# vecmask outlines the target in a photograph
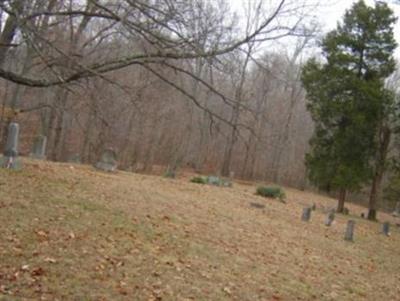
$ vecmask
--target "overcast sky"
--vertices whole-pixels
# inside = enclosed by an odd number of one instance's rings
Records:
[[[356,0],[320,0],[321,5],[315,13],[325,32],[326,32],[335,28],[338,21],[340,21],[342,18],[346,9],[349,9]],[[232,5],[233,9],[240,12],[245,4],[249,1],[257,1],[255,0],[228,0]],[[400,20],[399,19],[395,27],[395,38],[400,46]],[[400,5],[389,4],[394,11],[396,16],[400,19]],[[374,5],[374,0],[365,0],[366,3],[370,5]],[[396,54],[397,57],[400,58],[400,47],[399,45]],[[267,1],[272,1],[270,0],[264,0]],[[390,0],[387,2],[391,2]]]

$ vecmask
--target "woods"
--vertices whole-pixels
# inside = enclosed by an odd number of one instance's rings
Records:
[[[248,2],[241,11],[235,13],[229,1],[176,1],[126,0],[122,1],[88,0],[15,1],[9,0],[0,3],[1,30],[0,35],[0,146],[5,144],[9,122],[17,121],[21,126],[21,151],[23,155],[29,154],[34,140],[42,136],[47,137],[47,158],[56,161],[71,161],[95,164],[105,148],[111,148],[118,154],[119,168],[130,171],[149,172],[158,167],[174,174],[183,168],[202,173],[273,182],[303,189],[316,187],[329,193],[338,193],[340,200],[339,211],[343,211],[346,194],[370,186],[369,218],[375,219],[386,170],[396,151],[390,151],[395,139],[397,109],[395,92],[387,87],[386,78],[396,69],[392,53],[395,47],[392,29],[395,19],[387,5],[379,2],[373,9],[360,0],[346,15],[337,29],[327,34],[322,41],[323,54],[305,64],[316,51],[315,45],[321,36],[321,29],[313,14],[320,1],[299,1],[289,0]],[[392,86],[397,88],[397,81],[393,79]]]
[[[0,300],[159,300],[344,300],[397,300],[400,293],[399,278],[400,218],[400,73],[397,65],[400,1],[232,0],[2,0],[0,8]]]
[[[27,144],[38,135],[48,136],[48,157],[53,160],[65,161],[76,155],[83,163],[93,163],[105,147],[112,147],[118,152],[123,169],[150,171],[153,165],[162,165],[174,170],[184,167],[191,167],[198,171],[221,173],[225,176],[234,171],[237,176],[249,178],[269,178],[291,182],[295,185],[303,185],[304,166],[295,154],[304,152],[312,125],[304,128],[305,135],[292,135],[290,129],[308,118],[304,108],[304,94],[298,81],[303,49],[313,37],[315,26],[307,26],[308,12],[314,7],[308,2],[280,1],[263,7],[262,1],[247,6],[245,16],[239,24],[237,15],[230,11],[229,3],[223,1],[213,2],[193,0],[174,4],[167,1],[148,2],[134,1],[120,1],[118,5],[105,1],[89,1],[82,3],[75,1],[36,1],[22,5],[10,0],[2,4],[2,16],[5,21],[1,36],[4,61],[0,74],[5,79],[2,83],[2,137],[6,136],[7,123],[20,118],[33,130],[23,139]],[[283,53],[260,51],[261,45],[292,35],[299,46],[295,52]],[[290,143],[300,149],[287,148]]]

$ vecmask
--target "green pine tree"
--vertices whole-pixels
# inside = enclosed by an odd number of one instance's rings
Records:
[[[342,23],[337,25],[337,28],[326,35],[322,42],[322,63],[312,58],[303,68],[302,81],[307,93],[308,107],[316,126],[314,135],[310,142],[312,150],[306,156],[306,163],[310,180],[320,188],[339,191],[338,213],[343,211],[346,194],[349,191],[357,191],[365,181],[376,178],[377,165],[375,160],[379,151],[382,126],[392,108],[393,96],[384,86],[384,80],[396,69],[393,54],[396,44],[393,35],[393,26],[396,20],[387,4],[377,2],[374,7],[369,7],[361,0],[353,5],[351,9],[346,12]]]

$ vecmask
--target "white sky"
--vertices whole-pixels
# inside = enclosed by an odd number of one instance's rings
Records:
[[[342,19],[346,9],[349,9],[356,0],[319,0],[320,6],[316,12],[315,10],[315,14],[323,27],[323,31],[326,32],[335,28],[338,21]],[[391,4],[392,0],[389,0],[389,6],[394,10],[395,14],[399,19],[395,27],[395,37],[399,45],[396,52],[396,55],[399,59],[400,55],[400,0],[398,5]],[[234,11],[243,11],[244,5],[250,1],[256,1],[254,0],[228,0],[231,4]],[[369,5],[374,5],[375,0],[363,0]],[[272,0],[262,0],[268,2]]]
[[[345,10],[351,8],[352,4],[358,1],[352,0],[326,0],[320,2],[331,3],[326,7],[321,7],[320,19],[322,23],[325,23],[328,30],[333,29],[336,25],[337,21],[341,20],[345,12]],[[397,5],[389,3],[392,1],[387,1],[389,5],[394,11],[396,16],[400,18],[400,1]],[[396,29],[396,38],[400,43],[400,25],[398,21],[395,27]],[[369,0],[363,0],[369,5],[373,6],[375,1]]]

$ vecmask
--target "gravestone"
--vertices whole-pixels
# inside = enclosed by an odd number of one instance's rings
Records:
[[[308,222],[310,220],[311,216],[311,211],[312,211],[311,207],[307,207],[303,208],[303,210],[301,220],[304,221]]]
[[[400,217],[400,202],[399,200],[396,204],[395,209],[392,214],[392,215],[396,217]]]
[[[350,213],[348,208],[346,207],[344,208],[343,209],[343,214],[345,215],[349,215],[349,213]]]
[[[387,236],[390,236],[390,224],[389,222],[385,222],[384,224],[383,222],[382,229],[382,233]]]
[[[109,148],[104,150],[100,159],[99,162],[97,162],[95,166],[96,168],[104,171],[111,172],[115,171],[117,167],[117,156],[114,150],[113,150]]]
[[[43,135],[39,135],[35,140],[33,146],[31,157],[36,159],[40,159],[42,160],[46,158],[45,152],[46,154],[47,137]]]
[[[311,207],[312,211],[315,211],[316,209],[316,205],[314,202]]]
[[[327,215],[325,221],[325,225],[329,227],[330,226],[331,226],[335,218],[335,213],[334,211],[330,211]]]
[[[225,179],[221,177],[217,176],[208,176],[206,180],[207,182],[207,184],[215,186],[230,187],[232,187],[232,183],[229,179]]]
[[[228,179],[229,180],[225,179],[222,179],[221,185],[224,187],[231,187],[233,186],[232,181]]]
[[[19,129],[19,125],[16,123],[10,123],[8,129],[8,134],[6,143],[1,164],[3,168],[13,169],[17,169],[19,165],[18,158],[18,149]]]
[[[251,207],[259,209],[265,209],[265,205],[263,204],[252,202],[250,204]]]
[[[217,176],[208,176],[207,179],[207,183],[211,185],[217,186],[221,186],[221,179]]]
[[[344,240],[349,241],[354,241],[353,237],[354,235],[355,221],[353,220],[349,220],[347,223],[347,225],[345,233]]]

